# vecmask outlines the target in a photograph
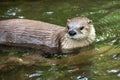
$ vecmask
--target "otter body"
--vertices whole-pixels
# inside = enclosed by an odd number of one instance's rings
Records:
[[[88,18],[84,18],[76,17],[78,18],[74,18],[68,21],[67,26],[68,27],[64,27],[56,25],[43,22],[39,21],[30,20],[24,19],[12,19],[0,21],[0,44],[6,45],[17,46],[21,46],[35,48],[40,50],[44,52],[45,53],[69,53],[70,50],[70,53],[72,49],[78,48],[89,45],[91,43],[94,41],[95,35],[94,27],[93,26],[91,22],[89,25],[89,20]],[[80,25],[84,25],[82,27],[84,26],[84,30],[86,28],[86,30],[82,32],[78,30],[77,29],[82,26]],[[80,34],[84,34],[84,36],[82,35]],[[87,26],[87,28],[85,27]]]

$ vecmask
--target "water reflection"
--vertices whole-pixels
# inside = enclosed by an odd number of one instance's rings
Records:
[[[51,15],[55,12],[51,11],[45,12],[49,15]]]
[[[120,71],[118,70],[114,70],[116,69],[112,70],[107,70],[108,73],[116,73]]]
[[[67,70],[62,70],[64,69],[57,66],[51,66],[51,68],[44,71],[39,71],[39,70],[34,73],[30,74],[29,74],[28,78],[31,80],[65,80],[63,79],[68,80],[88,80],[88,78],[84,76],[82,75],[84,74],[78,73],[78,75],[74,75],[75,72],[79,70],[80,69],[75,68],[77,69],[69,70],[65,71]]]
[[[120,73],[116,75],[118,76],[119,77],[120,77]]]
[[[77,76],[77,80],[88,80],[88,78],[83,76]]]
[[[4,14],[0,17],[5,18],[24,18],[24,16],[20,16],[19,14],[20,14],[22,10],[20,8],[14,7],[9,8],[5,13],[4,11]]]
[[[116,54],[115,54],[111,57],[116,60],[120,60],[120,53]]]
[[[36,73],[32,73],[34,74],[30,74],[29,77],[29,78],[38,77],[39,77],[43,74],[39,73],[40,74]]]

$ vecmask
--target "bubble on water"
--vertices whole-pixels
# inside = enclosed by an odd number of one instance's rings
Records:
[[[76,71],[74,70],[68,70],[69,73]]]
[[[46,12],[48,15],[50,15],[54,13],[53,11],[50,11]]]
[[[117,76],[120,77],[120,73],[118,73]]]
[[[8,15],[10,15],[15,16],[16,14],[17,13],[13,12]]]
[[[42,75],[43,71],[36,71],[36,73],[30,74],[29,77],[30,78],[34,77],[38,77]]]
[[[23,16],[18,16],[18,18],[23,19],[25,17]]]
[[[71,69],[67,71],[70,73],[74,72],[80,69],[78,68],[74,68],[76,69]]]
[[[116,73],[120,71],[118,70],[112,69],[114,70],[107,70],[108,73]]]
[[[29,78],[41,76],[41,74],[35,73],[30,75],[29,74]]]
[[[77,80],[88,80],[88,78],[83,76],[77,76]]]
[[[16,16],[17,14],[17,13],[21,12],[21,9],[17,8],[12,8],[8,9],[5,13],[5,15],[10,16]]]

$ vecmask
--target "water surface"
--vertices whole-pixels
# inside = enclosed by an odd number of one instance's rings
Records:
[[[97,38],[96,39],[92,46],[89,46],[87,50],[86,49],[81,52],[81,54],[77,54],[73,56],[68,56],[67,58],[59,59],[55,59],[56,63],[57,64],[45,65],[47,64],[41,65],[36,65],[31,67],[27,67],[21,66],[16,68],[16,69],[3,72],[0,73],[0,80],[120,80],[120,1],[118,0],[106,0],[102,1],[92,0],[1,0],[0,3],[0,20],[18,18],[23,18],[27,19],[38,20],[47,22],[59,25],[66,26],[66,20],[69,18],[85,16],[89,18],[93,21],[96,31]],[[0,50],[0,64],[6,60],[7,60],[9,56],[15,57],[20,57],[23,55],[30,55],[25,52],[23,52],[27,54],[23,54],[15,51],[4,51]],[[18,62],[20,60],[22,60],[18,58]]]

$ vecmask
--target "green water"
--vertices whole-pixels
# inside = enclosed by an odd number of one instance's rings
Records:
[[[55,61],[57,60],[56,64],[47,65],[45,64],[41,65],[37,65],[29,67],[30,66],[20,66],[15,69],[6,71],[7,72],[0,72],[0,80],[120,80],[120,1],[118,0],[103,0],[105,1],[99,0],[34,0],[1,0],[0,3],[0,20],[15,18],[23,18],[27,19],[38,20],[47,22],[59,25],[66,26],[66,21],[68,18],[72,18],[78,16],[85,16],[93,20],[94,25],[96,30],[96,34],[97,36],[95,42],[93,43],[94,47],[93,46],[89,46],[90,49],[88,51],[86,50],[81,54],[77,54],[73,56],[69,56],[64,59],[55,59]],[[5,53],[4,51],[0,51],[0,65],[7,59],[6,56],[20,56],[19,52],[12,51]]]

